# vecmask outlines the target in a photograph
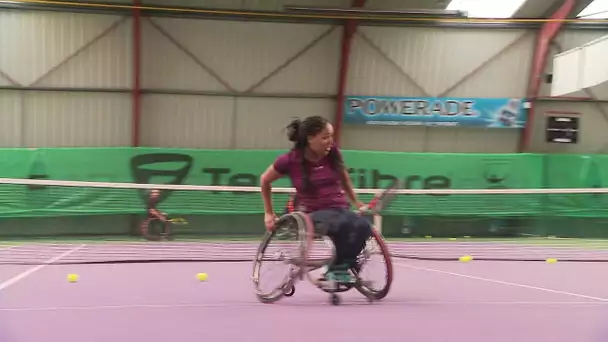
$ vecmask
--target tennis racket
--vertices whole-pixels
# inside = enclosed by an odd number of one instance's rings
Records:
[[[376,214],[383,210],[387,209],[390,205],[397,195],[397,190],[402,187],[402,181],[396,180],[388,186],[380,191],[374,195],[373,199],[364,207],[359,209],[358,212],[361,214]]]
[[[188,223],[188,221],[186,219],[182,218],[171,218],[166,221],[168,222],[177,225],[187,225]]]

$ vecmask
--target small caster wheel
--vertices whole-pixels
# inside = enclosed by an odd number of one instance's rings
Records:
[[[366,297],[368,304],[373,304],[374,300],[372,298]]]
[[[290,297],[294,295],[295,293],[295,286],[292,285],[292,286],[287,289],[284,289],[284,294],[286,297]]]
[[[340,297],[338,295],[334,294],[332,294],[331,297],[331,301],[332,305],[339,305],[340,303]]]

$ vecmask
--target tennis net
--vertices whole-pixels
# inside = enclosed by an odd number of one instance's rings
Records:
[[[0,264],[45,264],[151,262],[251,261],[264,234],[262,201],[258,187],[235,187],[66,181],[1,178],[0,183]],[[478,260],[513,260],[526,261],[553,258],[564,261],[608,261],[608,188],[570,189],[462,189],[424,190],[402,189],[390,207],[380,216],[374,217],[376,229],[381,230],[394,257],[435,260],[457,260],[460,256],[469,255]],[[140,227],[146,216],[146,198],[151,189],[159,189],[161,196],[158,209],[174,217],[184,217],[189,224],[172,226],[174,241],[148,241],[141,236]],[[273,202],[277,211],[283,211],[293,188],[274,188]],[[362,201],[369,201],[377,189],[357,189]]]

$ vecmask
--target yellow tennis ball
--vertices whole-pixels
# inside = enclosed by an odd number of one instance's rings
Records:
[[[462,256],[458,259],[462,262],[468,262],[472,260],[473,259],[472,256],[466,255],[467,256]]]
[[[455,238],[449,238],[450,241],[454,241],[457,239]]]
[[[208,277],[209,276],[205,273],[198,273],[197,275],[197,279],[201,281],[206,281]]]
[[[557,261],[558,260],[553,258],[550,258],[546,259],[546,262],[549,263],[556,263]]]
[[[73,283],[78,281],[79,277],[77,274],[68,274],[67,278],[68,282]]]
[[[432,236],[428,235],[424,237],[428,239],[432,238]]]

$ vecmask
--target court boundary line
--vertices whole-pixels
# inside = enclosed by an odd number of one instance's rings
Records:
[[[393,265],[405,268],[415,269],[430,272],[449,275],[464,278],[503,285],[507,286],[523,288],[552,293],[593,300],[601,302],[608,302],[608,298],[604,298],[564,291],[552,289],[547,287],[543,287],[524,284],[515,282],[505,281],[489,278],[474,276],[460,273],[427,267],[410,265],[401,263],[393,262]]]
[[[191,304],[139,304],[117,305],[68,306],[29,307],[21,308],[0,308],[0,312],[23,312],[46,311],[65,311],[88,310],[112,310],[135,309],[166,309],[189,308],[223,308],[246,307],[277,307],[261,303],[195,303]],[[608,305],[608,303],[593,301],[578,302],[560,301],[541,302],[525,301],[486,301],[478,302],[456,301],[410,301],[405,300],[401,301],[380,301],[378,305],[383,306],[420,305],[446,305],[457,306],[461,305],[468,306],[494,306],[560,306],[601,307]],[[318,306],[327,306],[323,301],[313,303],[309,302],[303,304],[301,302],[293,305],[299,307]],[[353,304],[375,305],[365,302],[359,301],[350,303],[345,305]],[[291,305],[278,305],[286,307],[294,307]]]
[[[43,264],[39,265],[29,268],[22,272],[6,280],[0,284],[0,291],[4,290],[9,287],[33,274],[38,271],[49,265],[54,263],[67,256],[85,247],[87,244],[81,244],[57,256],[51,258],[43,262]]]

